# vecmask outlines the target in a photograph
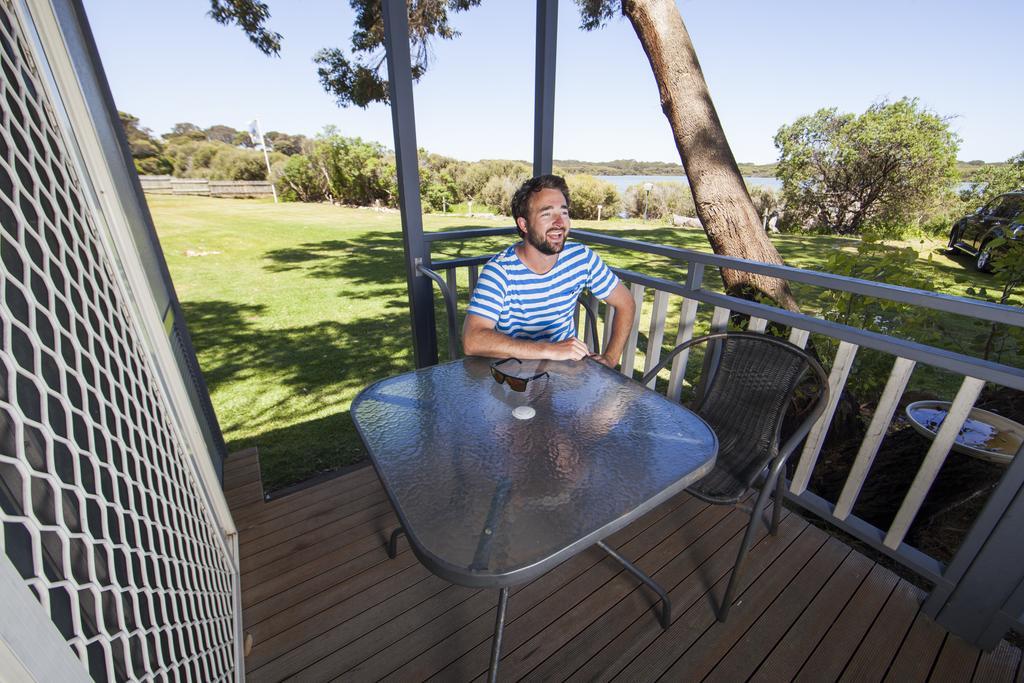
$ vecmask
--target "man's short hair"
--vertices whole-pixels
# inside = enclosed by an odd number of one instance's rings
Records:
[[[520,217],[528,220],[529,204],[531,196],[545,189],[556,189],[562,192],[568,206],[570,201],[569,194],[569,189],[563,177],[551,174],[547,174],[528,179],[514,194],[511,202],[512,216],[517,222]]]

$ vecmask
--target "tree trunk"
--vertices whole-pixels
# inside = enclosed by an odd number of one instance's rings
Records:
[[[697,211],[714,253],[782,265],[782,259],[764,231],[723,131],[691,41],[674,0],[623,0],[622,6],[646,52],[658,85],[663,110],[669,121],[695,202]],[[785,280],[723,268],[722,277],[728,293],[750,298],[750,294],[761,293],[788,310],[798,310],[796,302]]]

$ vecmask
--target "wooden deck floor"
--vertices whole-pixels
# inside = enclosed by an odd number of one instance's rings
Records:
[[[1013,681],[1024,681],[1020,650],[1004,642],[992,653],[981,653],[918,612],[924,592],[794,514],[786,514],[777,537],[763,537],[751,551],[740,601],[724,625],[714,619],[714,600],[722,595],[746,519],[738,511],[707,505],[683,493],[610,538],[610,542],[668,589],[674,606],[674,624],[665,632],[659,627],[654,596],[596,547],[567,561],[539,579],[510,591],[500,676],[501,680],[690,680]],[[397,520],[371,467],[366,467],[268,503],[262,501],[257,456],[250,450],[230,457],[225,468],[225,490],[240,532],[243,620],[254,644],[245,664],[249,681],[303,680],[477,680],[486,674],[498,592],[454,586],[432,575],[418,563],[403,539],[397,559],[389,560],[383,546]]]

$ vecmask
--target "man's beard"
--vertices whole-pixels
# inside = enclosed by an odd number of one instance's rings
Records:
[[[525,233],[526,240],[540,252],[547,255],[557,255],[564,249],[565,243],[564,236],[560,245],[553,245],[546,240],[546,233],[543,238],[536,236],[527,229]]]

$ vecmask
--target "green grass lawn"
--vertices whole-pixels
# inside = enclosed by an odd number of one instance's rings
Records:
[[[291,203],[275,205],[270,200],[241,200],[151,195],[147,198],[230,452],[254,445],[259,447],[265,488],[277,489],[363,458],[363,450],[347,412],[358,390],[375,380],[413,368],[399,213]],[[940,243],[915,244],[922,252],[921,264],[940,291],[963,294],[967,286],[990,286],[990,278],[971,271],[966,260],[952,260],[938,252]],[[639,227],[616,221],[576,221],[576,227],[597,228],[622,236],[710,252],[703,232],[654,225]],[[855,247],[856,239],[780,235],[774,240],[789,265],[820,270],[831,249]],[[610,264],[681,278],[683,273],[675,266],[632,254],[607,253]],[[511,225],[510,219],[426,216],[427,230]],[[484,243],[446,245],[443,255],[491,253],[509,240],[491,240]],[[966,278],[964,284],[953,281],[956,275]]]

